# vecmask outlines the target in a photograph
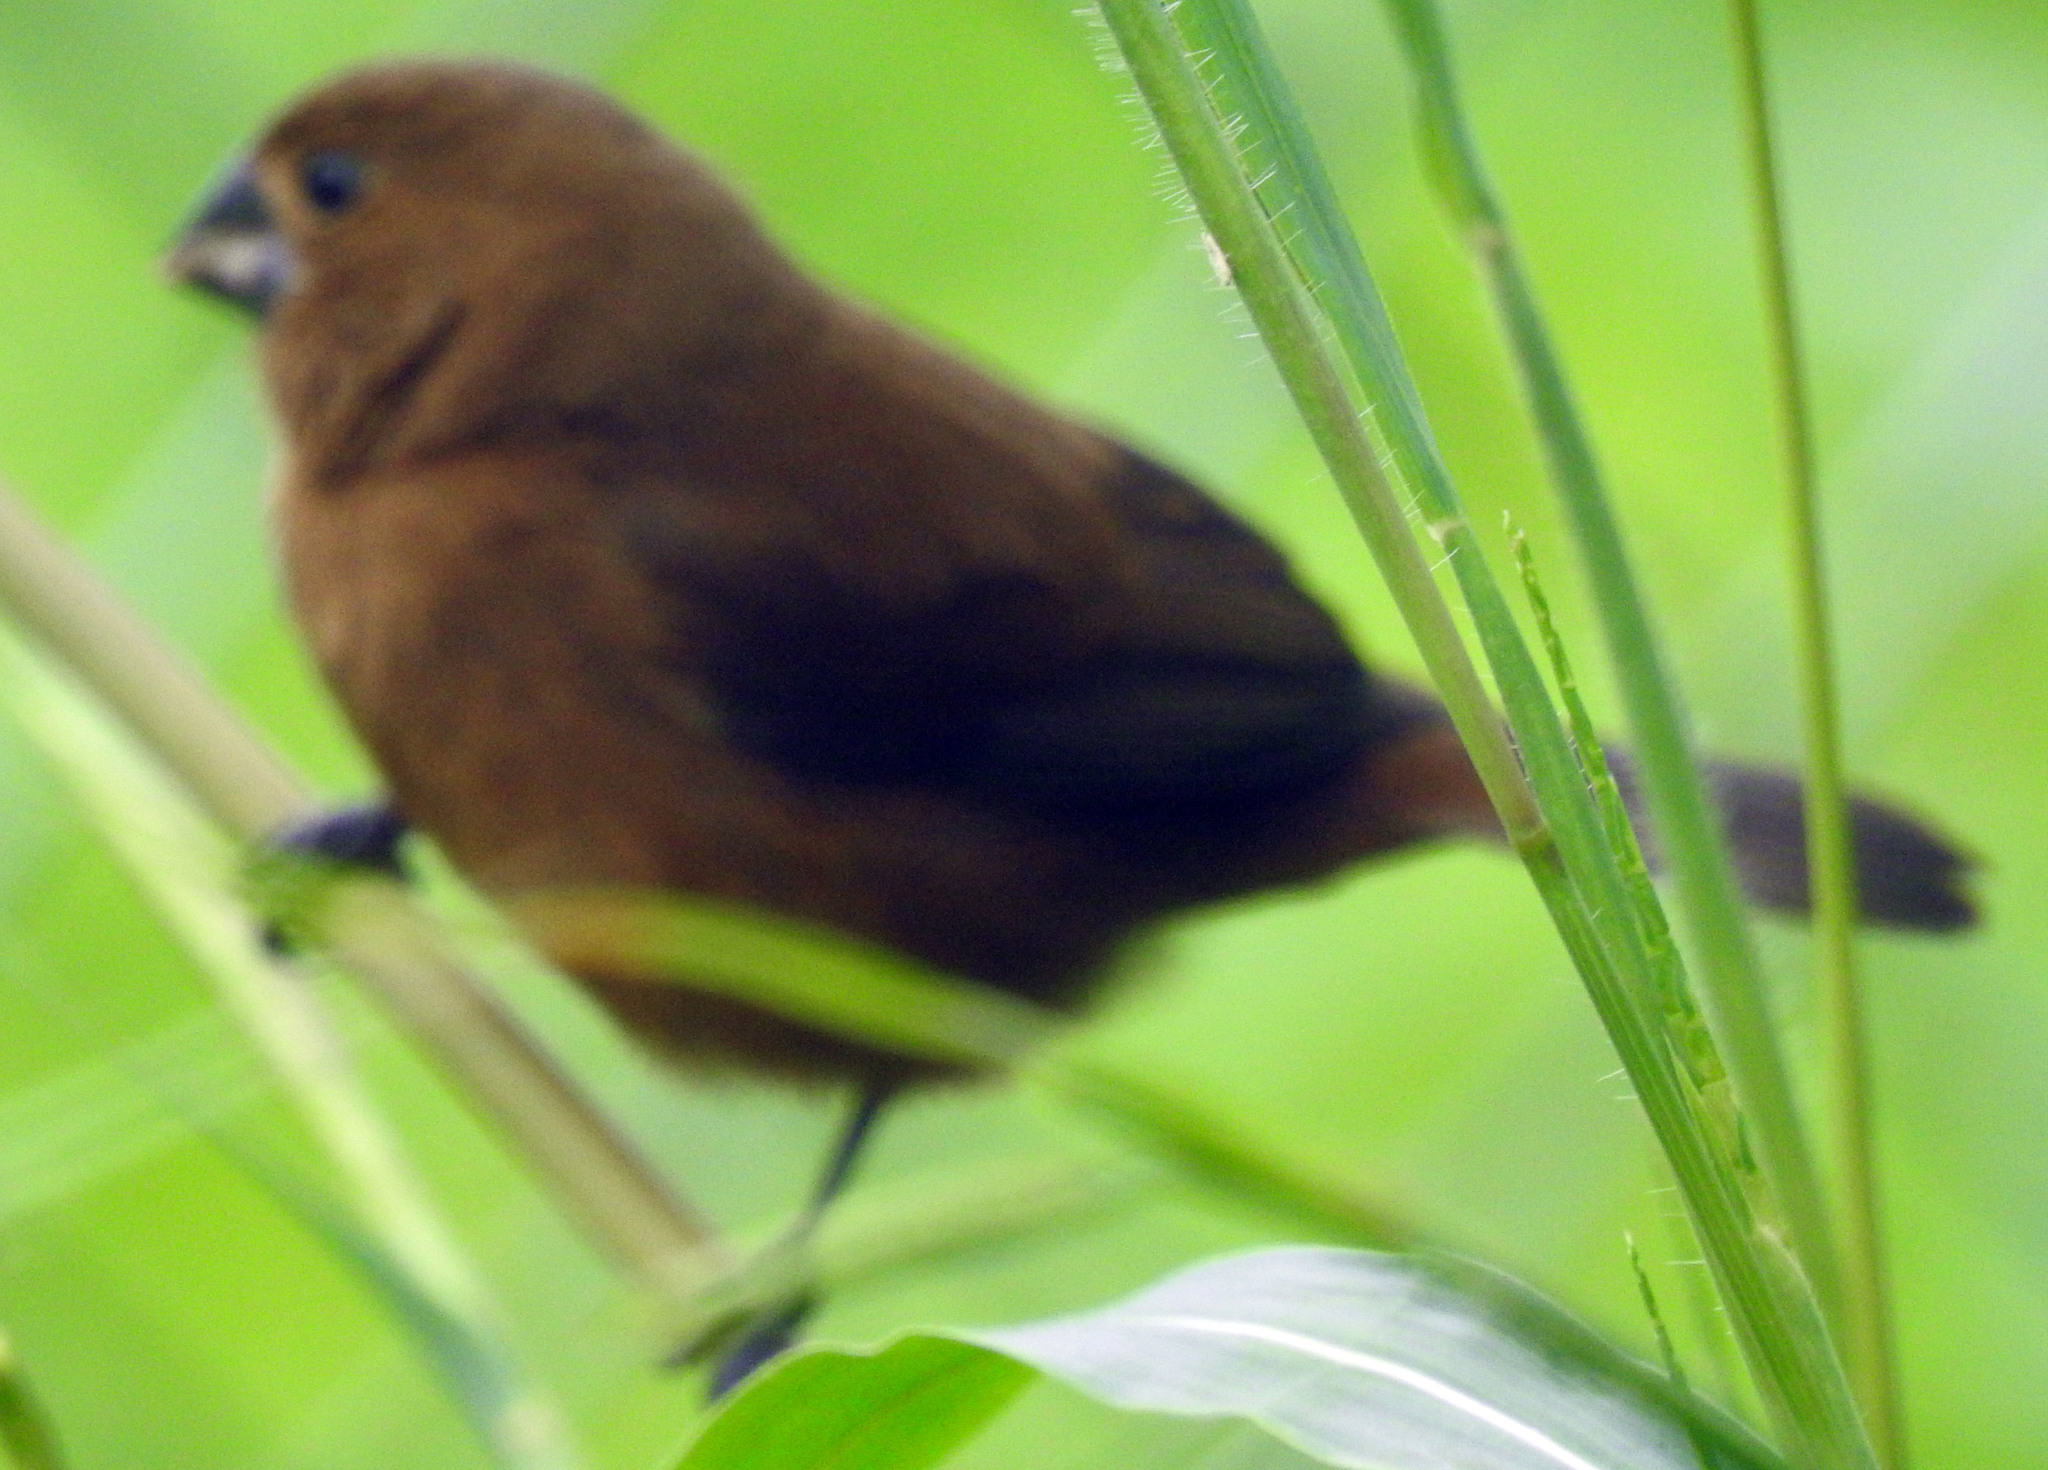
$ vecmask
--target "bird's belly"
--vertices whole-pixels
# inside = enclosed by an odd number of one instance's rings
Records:
[[[792,917],[915,956],[928,964],[1054,1004],[1076,1000],[1100,975],[1137,914],[1118,899],[1119,874],[1069,840],[917,792],[800,787],[705,739],[594,728],[580,713],[576,719],[530,720],[517,738],[450,725],[418,749],[391,752],[386,762],[401,806],[485,892],[507,898],[550,888],[619,884],[712,898]],[[921,1070],[852,1042],[688,987],[687,976],[585,968],[579,976],[630,1029],[687,1058],[768,1068],[799,1076],[862,1077]]]

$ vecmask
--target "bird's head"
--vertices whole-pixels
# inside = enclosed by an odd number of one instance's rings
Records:
[[[200,207],[165,261],[170,275],[253,312],[263,321],[266,371],[275,404],[297,454],[343,466],[446,447],[449,440],[532,427],[549,432],[585,413],[657,418],[686,411],[689,380],[778,331],[805,292],[801,279],[756,229],[742,204],[705,168],[596,90],[546,73],[489,61],[412,61],[360,68],[319,87],[286,110]]]

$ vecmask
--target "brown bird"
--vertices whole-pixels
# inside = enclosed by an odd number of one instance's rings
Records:
[[[290,107],[205,207],[171,256],[173,272],[262,316],[265,377],[288,450],[275,505],[291,603],[328,681],[390,784],[390,809],[323,822],[293,839],[359,859],[388,862],[402,822],[422,830],[486,893],[597,883],[653,886],[755,905],[881,943],[954,973],[1063,1009],[1085,1000],[1135,930],[1231,895],[1315,880],[1375,854],[1499,827],[1435,698],[1367,671],[1267,541],[1177,474],[824,289],[794,266],[706,166],[588,87],[507,64],[409,61],[344,74]],[[902,1058],[655,977],[601,972],[580,977],[632,1030],[669,1052],[860,1084],[872,1100],[919,1069]],[[1971,922],[1959,855],[1907,817],[1865,801],[1853,813],[1866,918],[1935,931]],[[1714,771],[1744,880],[1758,903],[1798,909],[1806,895],[1799,785],[1785,775],[1721,765]]]

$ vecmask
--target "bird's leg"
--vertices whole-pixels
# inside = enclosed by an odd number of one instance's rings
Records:
[[[779,1239],[764,1252],[764,1256],[784,1255],[799,1258],[806,1253],[827,1208],[842,1190],[884,1104],[895,1094],[895,1081],[871,1080],[861,1086],[852,1110],[833,1147],[807,1204]],[[716,1402],[762,1366],[792,1345],[798,1330],[816,1305],[815,1295],[807,1284],[792,1295],[757,1312],[741,1329],[738,1337],[721,1353],[711,1375],[707,1395]]]

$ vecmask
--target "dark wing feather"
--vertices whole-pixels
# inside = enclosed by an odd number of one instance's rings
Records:
[[[895,605],[836,585],[820,558],[784,541],[758,551],[744,572],[712,576],[671,548],[654,556],[709,613],[704,671],[729,737],[752,753],[806,780],[936,786],[985,802],[1127,823],[1201,821],[1311,789],[1337,776],[1375,734],[1382,712],[1371,682],[1329,615],[1293,581],[1282,558],[1259,536],[1178,475],[1128,451],[1102,494],[1116,549],[1114,575],[1073,578],[1055,565],[961,569],[940,596]]]
[[[1320,785],[1348,766],[1374,732],[1375,704],[1371,682],[1329,615],[1294,582],[1282,558],[1260,537],[1183,478],[1132,453],[1106,494],[1134,566],[1129,615],[1115,638],[1045,686],[1015,690],[987,707],[976,748],[960,776],[979,791],[1055,806],[1169,820],[1252,806]]]

